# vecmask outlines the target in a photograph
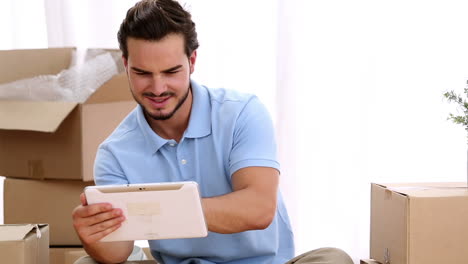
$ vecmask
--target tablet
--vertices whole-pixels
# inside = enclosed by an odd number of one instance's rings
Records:
[[[87,186],[84,191],[88,204],[92,204],[106,202],[112,204],[114,208],[121,208],[126,219],[121,227],[100,240],[101,242],[142,240],[186,238],[205,237],[208,233],[204,216],[197,182],[173,182],[168,183],[129,184],[125,185]]]

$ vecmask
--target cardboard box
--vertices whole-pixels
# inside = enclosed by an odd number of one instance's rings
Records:
[[[50,249],[49,247],[50,255],[50,264],[72,264],[79,258],[83,256],[86,256],[87,254],[82,247],[51,247]]]
[[[82,250],[67,251],[65,254],[65,264],[71,264],[75,263],[75,261],[82,257],[86,256],[88,255],[84,249]]]
[[[80,200],[79,196],[82,192],[84,187],[93,184],[80,181],[52,180],[46,180],[42,181],[36,180],[6,178],[4,182],[3,196],[4,198],[4,223],[8,224],[31,223],[48,223],[50,227],[50,245],[57,246],[62,245],[69,246],[82,245],[73,227],[71,214],[73,209],[80,204]]]
[[[5,101],[0,101],[0,175],[12,177],[39,179],[80,179],[86,181],[93,181],[93,167],[96,151],[98,146],[136,105],[128,87],[128,82],[125,74],[119,74],[111,79],[99,88],[87,101],[82,104],[63,102]],[[74,48],[54,48],[48,49],[0,51],[0,84],[7,83],[20,79],[29,78],[44,74],[56,74],[69,67]]]
[[[370,257],[382,263],[405,264],[438,264],[442,263],[459,264],[468,264],[468,251],[466,247],[468,243],[468,190],[465,183],[426,183],[404,184],[371,184],[371,220]]]
[[[25,224],[23,225],[0,225],[0,254],[2,263],[29,264],[49,263],[49,230],[48,225],[42,224],[38,225],[32,224]]]

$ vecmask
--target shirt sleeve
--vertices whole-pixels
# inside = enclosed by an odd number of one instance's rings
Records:
[[[98,150],[97,153],[94,166],[94,179],[96,185],[110,185],[127,184],[129,183],[126,177],[123,172],[119,163],[113,154],[105,146],[101,145]]]
[[[233,143],[229,161],[230,165],[230,175],[243,168],[256,166],[261,167],[270,167],[279,170],[280,168],[279,163],[277,159],[275,135],[273,124],[269,114],[265,106],[261,103],[257,97],[252,97],[246,104],[238,116],[234,130]]]

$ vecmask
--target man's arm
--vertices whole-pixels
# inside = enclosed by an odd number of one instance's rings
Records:
[[[127,260],[133,249],[134,241],[114,242],[97,242],[102,238],[119,228],[124,220],[121,210],[113,208],[110,204],[104,203],[88,205],[84,194],[80,195],[81,205],[75,208],[72,214],[74,227],[82,243],[85,250],[92,258],[100,263],[110,264],[123,262]]]
[[[202,201],[206,220],[210,231],[220,233],[234,233],[252,230],[264,229],[268,227],[272,221],[276,213],[277,193],[279,178],[279,173],[275,168],[261,167],[248,167],[236,171],[232,176],[233,192],[225,195],[215,197],[205,198]]]

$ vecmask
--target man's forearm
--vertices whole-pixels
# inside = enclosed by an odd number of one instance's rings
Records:
[[[230,233],[236,233],[251,230],[255,230],[264,229],[268,227],[273,219],[276,212],[276,199],[266,198],[262,196],[262,194],[247,188],[230,193],[225,195],[203,199],[203,206],[206,220],[208,225],[208,229],[213,232],[229,234]]]

